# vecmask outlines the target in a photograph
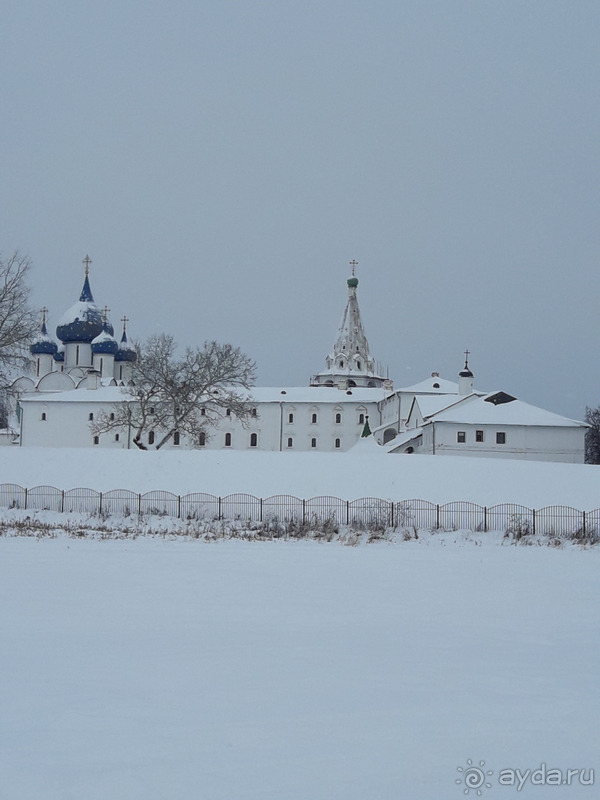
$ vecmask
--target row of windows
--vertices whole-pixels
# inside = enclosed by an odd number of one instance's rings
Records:
[[[485,432],[482,430],[475,430],[475,439],[476,443],[481,443],[485,441]],[[506,432],[496,432],[496,444],[506,444]],[[466,431],[457,431],[457,443],[466,443]]]
[[[335,424],[342,424],[342,414],[338,412],[335,415]],[[318,420],[318,413],[311,413],[311,424],[317,424]],[[361,412],[358,416],[358,424],[365,424],[365,414]],[[288,424],[294,424],[294,413],[288,413]]]

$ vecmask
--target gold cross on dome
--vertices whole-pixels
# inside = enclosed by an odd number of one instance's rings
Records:
[[[108,314],[110,310],[107,306],[105,306],[103,311],[104,315],[104,320],[106,323],[108,316]]]
[[[121,321],[123,324],[123,331],[127,330],[126,329],[126,325],[129,320],[125,315],[122,319],[121,317]]]
[[[88,257],[90,256],[86,254],[86,256],[83,260],[82,262],[85,266],[85,271],[86,277],[89,273],[89,266],[92,262],[92,260]]]
[[[352,268],[352,276],[356,275],[355,274],[355,267],[360,263],[353,259],[353,260],[349,262],[349,263]]]
[[[47,306],[46,308],[45,306],[41,309],[42,317],[42,324],[45,324],[46,322],[46,316],[48,312]]]
[[[464,351],[465,357],[465,366],[468,366],[468,356],[470,355],[470,351],[468,349]]]

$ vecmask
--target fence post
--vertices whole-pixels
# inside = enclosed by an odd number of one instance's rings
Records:
[[[348,500],[346,502],[346,524],[348,527],[349,523],[349,506],[350,504]]]
[[[24,491],[25,492],[24,501],[24,509],[27,510],[28,493],[28,489],[26,487]]]
[[[220,521],[222,518],[222,499],[219,495],[218,500],[218,520]]]
[[[64,513],[64,504],[65,492],[63,489],[61,492],[61,505],[60,512],[63,513]]]
[[[103,506],[103,494],[104,493],[100,492],[99,501],[99,513],[102,514]]]
[[[178,507],[177,518],[180,519],[181,517],[181,496],[178,496]]]
[[[261,496],[260,501],[260,522],[264,521],[263,520],[263,499]]]
[[[436,504],[436,529],[439,530],[440,524],[440,508],[439,504]]]
[[[487,507],[484,507],[484,532],[487,532],[488,529],[487,524]]]
[[[306,502],[304,498],[302,501],[302,508],[303,512],[302,516],[303,520],[303,527],[306,523]]]
[[[536,513],[535,509],[532,509],[533,517],[533,534],[535,537],[536,533]]]
[[[390,522],[391,529],[392,528],[394,528],[394,503],[392,500],[390,504],[391,505]]]
[[[585,538],[586,532],[586,512],[584,511],[582,512],[583,516],[583,535]]]
[[[142,494],[140,493],[138,496],[138,515],[141,515],[142,498]]]

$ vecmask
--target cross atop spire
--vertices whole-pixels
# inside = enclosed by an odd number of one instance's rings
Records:
[[[125,332],[127,323],[129,320],[130,319],[125,316],[122,319],[121,317],[121,321],[123,324],[123,332]]]
[[[46,323],[46,316],[48,312],[48,308],[44,306],[41,310],[42,316],[42,325],[45,325]]]
[[[103,310],[103,316],[104,322],[107,322],[108,318],[108,314],[110,310],[106,305]]]
[[[352,268],[352,276],[356,275],[355,274],[355,267],[360,263],[353,259],[353,260],[349,262],[349,263]]]
[[[89,255],[86,254],[86,256],[83,260],[82,262],[85,266],[85,275],[88,276],[89,274],[89,266],[92,262],[92,261],[89,256]]]
[[[468,357],[470,354],[470,352],[467,348],[464,352],[465,356],[465,369],[468,369]]]

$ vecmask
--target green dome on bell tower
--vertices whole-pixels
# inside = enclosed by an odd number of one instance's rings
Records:
[[[353,277],[348,278],[347,283],[348,287],[351,288],[355,288],[357,287],[359,282],[358,280],[355,276],[351,276]]]

